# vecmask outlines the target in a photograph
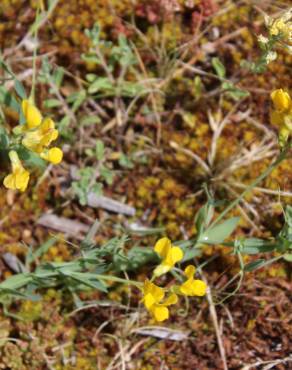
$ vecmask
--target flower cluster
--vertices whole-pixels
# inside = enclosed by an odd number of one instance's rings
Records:
[[[33,103],[28,100],[23,100],[21,106],[23,115],[25,119],[25,124],[18,126],[14,129],[14,133],[21,138],[21,144],[27,149],[39,155],[43,159],[53,164],[57,164],[61,162],[63,155],[61,148],[55,147],[49,148],[50,144],[58,138],[58,131],[55,127],[54,121],[50,118],[43,118],[39,110]],[[16,150],[11,150],[9,153],[9,157],[11,162],[12,172],[6,176],[3,183],[6,188],[15,189],[22,191],[26,190],[29,180],[29,173],[23,166],[19,158]]]
[[[284,146],[287,142],[292,132],[292,101],[290,96],[288,92],[287,92],[282,89],[276,89],[271,94],[271,98],[275,109],[271,113],[271,123],[277,125],[279,128],[279,141],[281,146]]]
[[[282,41],[288,45],[292,46],[292,8],[289,9],[289,10],[284,13],[281,17],[273,19],[274,18],[266,17],[266,24],[268,29],[271,36],[279,36]]]
[[[162,261],[155,269],[151,280],[145,280],[143,288],[143,302],[147,310],[151,313],[155,320],[160,322],[169,318],[169,311],[168,306],[176,304],[178,300],[178,295],[193,296],[204,296],[206,292],[207,287],[204,281],[194,278],[196,270],[193,265],[189,265],[185,268],[184,273],[185,281],[180,285],[174,285],[169,289],[162,288],[153,283],[154,279],[168,272],[174,268],[175,264],[183,259],[183,252],[181,248],[172,245],[170,240],[165,237],[158,240],[154,248],[155,252],[161,257]],[[168,290],[170,294],[165,299],[165,294]]]
[[[265,17],[265,22],[268,32],[267,37],[261,34],[258,37],[259,46],[262,50],[262,55],[258,63],[251,68],[256,72],[261,72],[265,70],[265,66],[271,62],[277,59],[278,55],[276,51],[274,50],[276,46],[280,46],[287,50],[288,52],[292,53],[292,8],[281,15],[283,16],[276,18],[272,18],[268,16]]]

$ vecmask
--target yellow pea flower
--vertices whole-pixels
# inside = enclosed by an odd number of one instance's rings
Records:
[[[50,145],[52,141],[56,140],[58,136],[58,130],[55,129],[55,125],[54,121],[50,118],[45,118],[38,127],[33,130],[26,132],[22,141],[22,144],[27,148],[37,153],[40,153],[44,151],[44,148]]]
[[[273,125],[278,126],[282,125],[284,121],[285,115],[286,114],[276,111],[272,111],[270,114],[270,120]]]
[[[183,252],[180,247],[173,246],[171,245],[171,241],[167,238],[165,237],[158,240],[154,247],[155,252],[162,258],[162,260],[161,264],[156,267],[154,271],[154,275],[157,277],[170,271],[175,265],[178,262],[183,259]]]
[[[37,107],[28,100],[23,100],[21,105],[24,116],[26,120],[26,126],[27,129],[31,129],[36,127],[40,125],[42,121],[42,116],[40,112]]]
[[[280,17],[275,19],[267,17],[266,21],[269,31],[270,35],[275,36],[281,35],[283,40],[289,44],[292,42],[292,21],[291,23],[292,15],[292,8],[291,8]]]
[[[269,29],[270,34],[276,36],[285,31],[286,25],[282,18],[278,18],[280,19],[274,19],[276,20],[272,21],[270,26]]]
[[[50,162],[53,164],[58,164],[62,161],[63,155],[63,153],[61,149],[57,147],[54,147],[48,150],[44,150],[41,154],[40,152],[40,157],[45,160]]]
[[[280,128],[278,139],[279,139],[279,143],[281,147],[284,147],[287,142],[289,138],[290,134],[291,131],[284,125]]]
[[[289,110],[291,107],[291,99],[289,93],[286,92],[282,89],[276,89],[278,90],[274,90],[271,94],[271,98],[273,102],[274,106],[277,111],[282,112],[289,111]]]
[[[290,95],[286,92],[281,89],[277,89],[271,93],[271,97],[276,111],[272,111],[270,116],[271,122],[279,127],[279,136],[278,136],[280,147],[284,147],[286,143],[287,143],[292,132],[292,101]]]
[[[6,188],[11,189],[23,191],[25,191],[27,187],[29,180],[30,175],[28,171],[23,167],[21,162],[16,151],[13,150],[9,152],[9,157],[11,162],[12,168],[12,173],[6,176],[4,179],[3,183]]]
[[[155,320],[160,322],[165,320],[169,318],[169,311],[168,306],[172,305],[177,303],[178,299],[176,294],[172,294],[167,298],[163,301],[165,294],[164,290],[148,280],[144,281],[143,294],[143,302],[147,310],[151,313]]]
[[[185,268],[184,272],[187,278],[187,279],[179,288],[180,293],[187,296],[204,296],[206,293],[207,286],[205,282],[201,280],[197,279],[194,279],[194,275],[196,270],[194,266],[190,265]]]

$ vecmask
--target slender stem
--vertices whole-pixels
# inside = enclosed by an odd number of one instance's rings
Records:
[[[118,282],[131,285],[134,285],[139,288],[140,287],[142,286],[142,283],[137,281],[126,279],[121,278],[110,275],[96,275],[96,278],[102,280],[106,280]]]
[[[35,94],[36,76],[36,68],[37,50],[37,41],[38,27],[35,27],[33,34],[34,41],[33,60],[33,66],[32,85],[31,90],[29,98],[34,102],[35,100]],[[38,4],[38,6],[36,14],[35,24],[38,20],[39,12],[40,9]]]
[[[287,155],[288,148],[285,148],[279,155],[277,159],[257,178],[240,194],[238,198],[237,198],[219,215],[210,225],[208,229],[212,228],[220,222],[228,212],[232,209],[243,199],[246,194],[250,191],[265,178],[286,158],[286,153]]]

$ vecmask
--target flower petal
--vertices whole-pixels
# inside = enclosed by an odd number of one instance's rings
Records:
[[[4,179],[3,183],[6,188],[11,189],[16,189],[15,178],[16,177],[12,174],[8,174],[10,175],[7,175]]]
[[[40,157],[47,161],[51,162],[53,164],[57,164],[61,162],[63,157],[63,153],[61,149],[57,147],[53,147],[47,151],[40,153]]]
[[[32,128],[36,127],[40,125],[42,121],[42,116],[40,112],[37,107],[36,107],[28,100],[23,100],[21,106],[22,104],[22,109],[28,128]]]
[[[160,302],[164,297],[164,290],[160,287],[156,286],[155,284],[151,282],[147,279],[146,281],[145,279],[143,291],[144,297],[148,294],[152,295],[156,302]]]
[[[185,269],[185,271],[184,269],[185,274],[189,279],[193,277],[196,271],[196,268],[192,265],[188,265]]]
[[[152,312],[155,319],[159,322],[163,321],[169,318],[169,311],[167,307],[161,306],[156,306],[150,311]]]
[[[20,190],[21,191],[25,191],[27,187],[29,181],[29,177],[30,175],[28,171],[24,170],[15,175],[15,182],[16,188]]]
[[[164,297],[165,293],[163,289],[164,288],[159,287],[154,284],[152,284],[151,292],[154,297],[156,301],[156,302],[160,302]]]
[[[277,111],[272,111],[270,115],[270,120],[272,124],[276,126],[280,126],[283,123],[285,115],[284,114]]]
[[[154,247],[155,252],[162,258],[165,259],[171,247],[171,241],[166,237],[162,237],[164,238],[159,239],[156,243]]]
[[[41,124],[41,128],[42,132],[46,132],[51,129],[54,129],[55,128],[55,124],[53,120],[49,117],[45,117],[47,118],[44,118]]]
[[[164,302],[162,304],[165,306],[167,306],[175,304],[178,302],[178,298],[176,294],[172,294],[167,298],[166,298]]]
[[[144,304],[147,309],[150,310],[152,306],[156,303],[156,301],[152,294],[149,293],[144,296]]]
[[[271,94],[271,98],[273,102],[275,109],[281,112],[284,111],[288,110],[291,104],[291,99],[288,93],[286,92],[282,89],[276,89],[278,90],[274,90]]]
[[[172,266],[173,267],[172,265],[168,265],[163,263],[163,264],[158,265],[154,270],[153,272],[154,276],[158,277],[166,273],[171,270]]]
[[[201,280],[197,279],[198,280],[194,280],[192,284],[192,292],[194,296],[204,296],[206,294],[207,286],[205,282]]]
[[[189,279],[180,286],[180,291],[183,295],[190,296],[204,296],[206,293],[207,286],[205,282],[201,280],[197,279],[198,280]]]
[[[193,280],[192,278],[186,281],[181,285],[179,289],[182,294],[188,296],[192,296],[192,284]]]
[[[171,260],[173,265],[183,259],[183,254],[184,256],[182,249],[179,247],[172,247],[169,253],[170,257]]]

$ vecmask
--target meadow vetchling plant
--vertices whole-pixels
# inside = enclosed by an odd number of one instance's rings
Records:
[[[106,245],[98,248],[92,243],[81,243],[79,256],[68,262],[46,262],[35,266],[33,251],[29,250],[26,263],[27,271],[15,275],[0,283],[0,302],[4,304],[12,297],[34,299],[32,292],[44,287],[63,286],[76,298],[76,292],[88,289],[96,289],[106,293],[108,286],[104,283],[108,281],[132,285],[141,291],[143,305],[156,321],[161,322],[169,318],[169,306],[177,304],[179,296],[202,297],[207,293],[207,285],[205,281],[195,278],[196,269],[193,264],[187,264],[183,271],[175,265],[193,260],[201,246],[223,244],[238,225],[239,217],[233,217],[223,221],[226,214],[238,204],[246,194],[250,191],[278,165],[284,160],[291,146],[292,120],[292,102],[289,92],[281,88],[270,93],[274,108],[271,112],[271,123],[279,126],[279,141],[281,149],[279,156],[240,196],[222,211],[216,219],[212,221],[216,202],[208,197],[208,203],[200,209],[196,218],[197,235],[195,239],[173,244],[166,236],[156,242],[150,259],[142,258],[142,250],[149,252],[149,248],[131,249],[126,256],[118,245],[126,239],[109,241]],[[21,191],[26,191],[31,174],[26,168],[26,158],[22,152],[53,164],[62,162],[63,152],[59,147],[50,147],[60,134],[52,118],[44,117],[36,106],[32,97],[27,98],[23,87],[2,61],[2,68],[15,79],[15,89],[20,101],[3,88],[0,92],[3,96],[2,103],[17,111],[19,118],[19,125],[14,128],[11,134],[7,132],[4,126],[0,126],[0,149],[11,162],[11,173],[5,176],[3,183],[6,188]],[[285,225],[277,237],[267,241],[256,238],[249,238],[225,244],[233,248],[233,253],[238,256],[240,264],[240,283],[244,272],[255,270],[283,257],[288,261],[292,261],[292,209],[288,205],[285,215]],[[291,52],[292,34],[292,9],[276,19],[267,18],[268,36],[259,35],[259,42],[263,51],[263,55],[259,62],[252,65],[254,72],[262,72],[267,64],[276,58],[274,45],[283,45]],[[119,82],[114,79],[102,54],[95,44],[89,55],[83,56],[86,60],[102,66],[107,75],[102,79],[94,75],[89,89],[92,94],[100,93],[115,97],[118,92],[119,98],[135,96],[140,87],[138,83],[129,83],[126,90],[120,90]],[[146,279],[144,283],[115,276],[117,272],[124,271],[132,264],[128,261],[136,259],[139,266],[159,257],[161,261],[154,268],[151,279]],[[136,63],[132,50],[124,38],[120,37],[118,46],[113,49],[114,65],[119,62],[125,67],[124,72]],[[218,58],[212,62],[218,76],[222,81],[222,90],[233,94],[233,98],[238,99],[246,93],[231,84],[224,85],[225,69]],[[255,254],[275,251],[281,255],[269,260],[258,259],[245,266],[241,254]],[[175,278],[165,287],[160,287],[161,276],[171,272]],[[85,180],[85,187],[79,188],[84,198],[88,187]],[[101,160],[103,156],[97,153],[97,159]],[[94,39],[95,34],[87,33]]]

